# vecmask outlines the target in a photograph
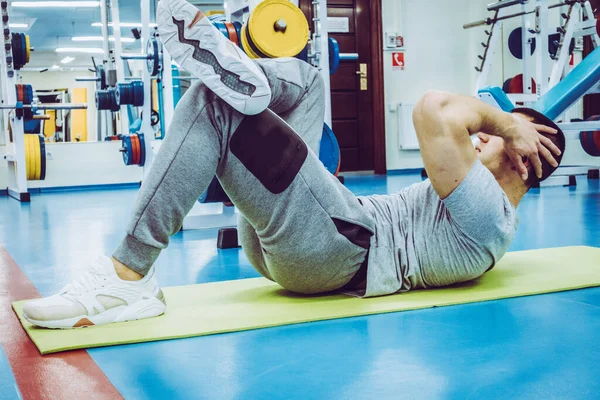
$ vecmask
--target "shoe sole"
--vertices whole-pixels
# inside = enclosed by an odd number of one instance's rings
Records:
[[[186,70],[199,79],[218,96],[238,111],[247,115],[255,115],[265,110],[269,105],[271,98],[271,92],[266,79],[260,70],[246,55],[215,28],[207,17],[197,20],[198,12],[193,6],[187,7],[188,3],[184,3],[178,10],[169,10],[167,4],[158,10],[161,15],[162,22],[159,26],[159,31],[164,45],[173,59]],[[195,21],[197,21],[190,29],[189,25]]]
[[[25,314],[22,315],[27,321],[36,326],[44,328],[55,329],[69,329],[80,328],[103,325],[114,323],[132,321],[156,317],[165,313],[166,307],[162,290],[157,296],[146,300],[141,300],[130,306],[119,306],[96,315],[92,316],[83,315],[71,318],[61,320],[43,321],[35,320],[30,318]]]

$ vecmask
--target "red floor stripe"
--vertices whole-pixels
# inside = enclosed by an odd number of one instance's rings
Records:
[[[87,400],[94,399],[122,399],[121,395],[110,382],[103,372],[86,351],[80,350],[42,356],[27,335],[11,307],[13,301],[35,298],[40,297],[39,293],[18,266],[6,250],[0,247],[0,341],[6,353],[17,383],[24,399],[70,399],[83,398]]]

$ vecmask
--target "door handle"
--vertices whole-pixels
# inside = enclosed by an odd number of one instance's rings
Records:
[[[368,66],[366,63],[362,63],[361,62],[359,71],[356,71],[356,75],[360,76],[360,91],[364,91],[368,90]]]

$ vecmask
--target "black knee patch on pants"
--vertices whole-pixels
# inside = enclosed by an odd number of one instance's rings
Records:
[[[334,218],[332,220],[340,234],[347,238],[352,243],[368,251],[370,247],[370,241],[373,233],[364,227]],[[345,290],[355,290],[366,281],[368,272],[368,252],[364,261],[355,275],[343,288]]]
[[[297,133],[279,117],[269,109],[255,116],[246,116],[232,137],[230,143],[230,150],[242,163],[262,184],[266,189],[275,194],[281,193],[289,187],[296,177],[308,155],[308,150],[307,146]]]

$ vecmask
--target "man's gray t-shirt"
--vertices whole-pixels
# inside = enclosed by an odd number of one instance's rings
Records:
[[[405,189],[394,195],[360,197],[360,201],[374,218],[376,226],[368,258],[367,288],[364,297],[378,296],[417,289],[444,286],[477,278],[493,267],[506,252],[514,237],[517,217],[516,211],[490,171],[478,159],[463,182],[445,199],[441,200],[428,180]]]

